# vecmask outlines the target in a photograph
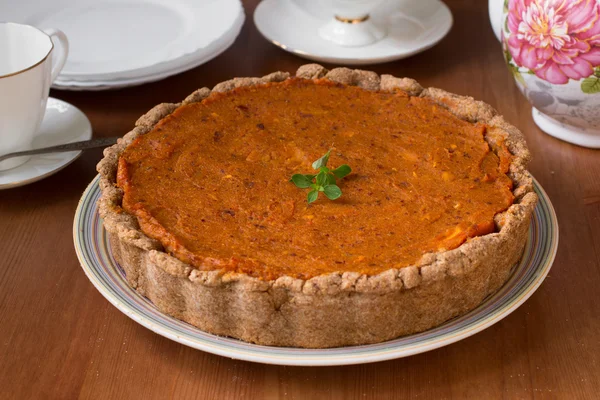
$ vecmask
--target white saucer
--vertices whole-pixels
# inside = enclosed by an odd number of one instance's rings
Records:
[[[264,0],[257,6],[254,16],[255,25],[265,38],[283,49],[304,58],[321,62],[351,65],[361,65],[387,62],[405,58],[430,48],[442,39],[449,31],[453,22],[452,14],[447,6],[439,0],[428,0],[401,2],[388,0],[369,15],[373,23],[387,26],[388,36],[370,45],[359,47],[344,47],[322,38],[317,31],[331,19],[329,15],[316,16],[303,7],[290,0]]]
[[[42,122],[38,136],[34,139],[33,148],[38,148],[91,139],[92,135],[91,125],[87,117],[77,108],[61,100],[49,98],[47,104],[44,118]],[[40,180],[53,174],[64,168],[80,156],[81,150],[68,152],[45,154],[32,156],[26,163],[10,170],[0,171],[0,189],[7,189],[25,185]]]

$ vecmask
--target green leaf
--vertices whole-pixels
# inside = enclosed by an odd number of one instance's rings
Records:
[[[600,77],[600,67],[597,67],[594,72],[594,76],[598,77],[599,79]]]
[[[584,93],[589,94],[591,94],[600,93],[600,78],[596,77],[589,77],[585,79],[584,79],[581,84],[581,89]]]
[[[351,169],[348,165],[345,164],[340,166],[333,171],[333,173],[336,177],[340,179],[346,176],[351,173],[352,170]]]
[[[319,186],[325,186],[327,182],[327,177],[329,175],[325,172],[323,171],[321,171],[317,174],[316,179],[316,184]]]
[[[312,183],[312,179],[307,178],[310,176],[306,175],[298,174],[294,174],[291,179],[292,182],[299,188],[305,189],[310,187]]]
[[[331,150],[330,149],[327,153],[320,158],[314,162],[313,161],[312,168],[316,170],[317,170],[321,167],[327,166],[326,165],[329,159]]]
[[[342,195],[342,191],[337,185],[337,178],[341,179],[352,172],[351,168],[345,164],[340,166],[334,170],[330,169],[326,165],[329,159],[331,152],[331,148],[327,153],[313,163],[312,167],[319,172],[315,174],[294,174],[290,180],[298,187],[304,189],[310,189],[307,195],[307,202],[310,204],[318,199],[319,192],[323,192],[329,199],[334,200],[338,198]]]
[[[328,185],[324,187],[324,193],[329,200],[334,200],[338,198],[342,195],[342,192],[340,188],[336,185]]]
[[[526,86],[526,84],[522,75],[518,67],[514,67],[510,69],[514,78],[518,81],[521,85]]]
[[[328,175],[327,173],[327,177],[325,185],[335,185],[336,183],[336,178],[333,174],[329,173]]]

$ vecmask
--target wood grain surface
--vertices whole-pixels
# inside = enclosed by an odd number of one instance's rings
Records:
[[[101,150],[90,150],[63,171],[34,184],[0,192],[0,399],[115,399],[119,398],[232,399],[357,399],[368,398],[463,399],[599,399],[600,366],[600,152],[564,143],[541,132],[532,121],[530,106],[516,88],[504,64],[500,47],[489,26],[486,0],[446,0],[454,14],[455,24],[449,35],[433,49],[405,60],[368,67],[376,72],[416,78],[421,84],[472,96],[491,104],[525,133],[534,158],[529,168],[548,193],[556,209],[560,227],[560,243],[557,258],[547,280],[523,306],[499,323],[474,336],[447,347],[403,359],[364,365],[316,368],[271,366],[232,360],[192,349],[159,336],[134,322],[107,302],[88,280],[79,265],[73,247],[71,232],[74,214],[80,195],[96,174],[95,166],[101,157]],[[95,93],[54,91],[50,95],[76,105],[90,117],[95,137],[121,135],[129,131],[137,117],[159,102],[177,102],[197,88],[214,84],[235,76],[259,76],[276,70],[293,71],[306,61],[276,48],[261,37],[251,19],[257,1],[245,1],[247,20],[240,36],[232,47],[216,59],[190,71],[162,81],[128,89]]]

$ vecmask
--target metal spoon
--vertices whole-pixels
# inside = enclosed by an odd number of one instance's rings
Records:
[[[97,138],[89,140],[70,143],[42,148],[24,151],[10,153],[0,156],[0,162],[13,157],[32,155],[50,153],[71,151],[78,150],[83,150],[102,147],[106,147],[115,144],[117,141],[118,137],[110,137],[106,138]]]

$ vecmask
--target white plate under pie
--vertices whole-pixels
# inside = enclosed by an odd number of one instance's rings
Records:
[[[45,114],[38,134],[34,140],[33,148],[38,148],[91,139],[92,135],[91,125],[87,117],[79,109],[68,103],[54,98],[48,98]],[[0,189],[8,189],[35,182],[51,175],[61,170],[78,158],[82,151],[72,151],[68,152],[34,155],[26,162],[18,167],[0,172]]]
[[[429,330],[376,344],[325,349],[307,349],[256,345],[235,339],[210,334],[184,322],[162,313],[148,300],[128,285],[123,271],[113,257],[107,235],[98,212],[98,200],[100,196],[99,177],[96,177],[83,194],[76,211],[73,228],[73,235],[76,252],[85,274],[104,297],[118,309],[138,323],[162,336],[191,347],[211,353],[236,359],[272,364],[287,365],[318,366],[356,364],[388,360],[413,355],[451,344],[477,333],[496,323],[514,311],[534,293],[548,273],[555,257],[558,241],[558,225],[551,201],[536,180],[533,184],[539,199],[533,215],[523,257],[504,286],[484,300],[482,304],[470,312]]]
[[[388,35],[383,39],[367,46],[355,47],[344,47],[322,38],[318,33],[319,28],[327,23],[330,17],[325,9],[322,16],[318,14],[319,7],[307,0],[263,0],[257,7],[254,14],[254,21],[261,34],[269,41],[285,50],[304,58],[321,62],[351,65],[362,65],[386,62],[402,59],[423,51],[433,46],[446,36],[453,23],[452,15],[448,7],[439,0],[399,1],[388,0],[369,14],[374,24],[387,26]]]

